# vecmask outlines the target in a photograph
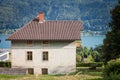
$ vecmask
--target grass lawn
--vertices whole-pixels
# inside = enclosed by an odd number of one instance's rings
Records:
[[[6,75],[0,74],[0,80],[103,80],[102,77],[102,70],[101,69],[91,70],[90,70],[86,68],[81,68],[79,67],[77,72],[72,73],[65,75],[21,75],[23,76],[19,75]]]

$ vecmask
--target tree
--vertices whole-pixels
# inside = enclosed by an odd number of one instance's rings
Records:
[[[103,58],[106,64],[107,62],[108,61],[112,59],[115,59],[119,57],[120,57],[120,0],[119,1],[119,2],[117,6],[111,11],[111,19],[112,19],[109,25],[109,26],[111,30],[107,32],[109,33],[106,34],[106,39],[104,39],[103,52]]]
[[[98,62],[103,61],[102,58],[103,50],[102,49],[103,45],[101,44],[97,45],[96,44],[96,48],[95,46],[94,51],[97,51],[95,53],[97,54],[96,57],[95,61]]]
[[[86,47],[82,48],[84,49],[83,53],[84,51],[84,58],[87,58],[89,54],[89,49]]]
[[[88,49],[87,47],[79,47],[76,49],[77,56],[76,59],[77,61],[80,61],[83,62],[85,58],[86,59],[86,58],[89,59],[88,61],[95,61],[95,62],[98,62],[101,61],[101,53],[97,51],[101,51],[101,47],[98,47],[98,48],[97,47],[94,49],[93,48]],[[100,48],[100,49],[99,48]],[[92,58],[91,58],[92,57]],[[90,59],[89,59],[90,58]]]
[[[97,51],[102,54],[104,52],[102,50],[103,44],[98,44],[100,45],[96,45],[94,49],[96,51]]]
[[[84,48],[82,47],[77,47],[76,50],[77,55],[80,55],[81,57],[81,61],[85,60],[84,59]]]

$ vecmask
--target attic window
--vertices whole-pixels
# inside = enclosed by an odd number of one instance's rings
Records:
[[[43,41],[43,44],[48,44],[48,41]]]
[[[27,42],[28,45],[32,45],[33,43],[33,41],[29,40]]]

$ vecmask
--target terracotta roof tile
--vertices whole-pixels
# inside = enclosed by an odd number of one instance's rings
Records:
[[[82,30],[82,25],[81,21],[68,21],[70,20],[66,21],[63,20],[59,21],[60,20],[56,21],[45,21],[42,23],[38,23],[40,22],[36,19],[34,19],[34,20],[25,25],[21,28],[17,30],[17,31],[7,38],[7,40],[73,40],[80,39],[80,30]]]

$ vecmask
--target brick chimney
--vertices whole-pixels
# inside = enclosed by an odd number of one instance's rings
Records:
[[[39,14],[39,23],[43,23],[44,21],[44,14],[45,13],[41,12]]]

